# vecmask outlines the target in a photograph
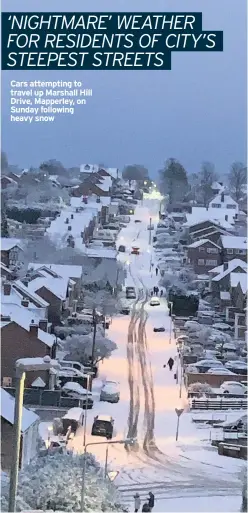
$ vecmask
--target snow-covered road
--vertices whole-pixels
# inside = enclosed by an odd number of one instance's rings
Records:
[[[115,421],[114,439],[123,439],[128,436],[137,437],[137,445],[127,452],[123,445],[116,444],[109,447],[109,470],[119,471],[116,482],[126,502],[132,501],[134,492],[138,490],[142,498],[146,498],[149,490],[154,490],[157,500],[169,497],[196,496],[241,495],[238,469],[243,464],[239,461],[230,467],[230,460],[216,455],[216,450],[209,446],[203,450],[195,425],[192,423],[190,414],[184,413],[180,420],[179,442],[175,441],[176,424],[177,420],[175,408],[186,406],[186,395],[179,399],[179,387],[174,378],[174,372],[163,366],[171,355],[174,359],[177,354],[173,335],[170,343],[171,323],[165,298],[160,298],[160,306],[150,307],[149,302],[151,289],[159,282],[155,272],[156,260],[148,227],[151,218],[154,225],[158,222],[159,200],[145,200],[143,206],[137,207],[129,225],[120,232],[118,243],[126,246],[126,253],[120,253],[119,258],[128,267],[127,285],[134,283],[138,295],[129,316],[119,316],[114,318],[109,330],[109,337],[116,342],[118,348],[111,357],[100,366],[99,389],[104,378],[120,381],[121,401],[117,404],[98,402],[94,410],[88,412],[87,444],[104,440],[90,435],[94,416],[99,413],[112,415]],[[98,459],[104,462],[106,446],[102,445],[90,448]],[[83,439],[80,432],[71,443],[76,450],[82,450]],[[141,255],[130,255],[131,246],[139,246]],[[152,332],[155,326],[164,326],[166,332],[158,333]],[[135,223],[138,218],[141,222]]]

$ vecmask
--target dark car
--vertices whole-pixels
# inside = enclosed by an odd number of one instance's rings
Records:
[[[121,314],[125,315],[129,315],[130,311],[130,308],[126,307],[125,307],[121,309]]]
[[[114,421],[112,417],[108,415],[99,415],[94,418],[94,422],[93,422],[91,434],[94,436],[102,436],[108,439],[112,439],[113,433],[113,431]]]
[[[135,223],[141,223],[141,220],[137,219],[136,218]]]
[[[125,252],[126,250],[125,246],[124,245],[120,245],[118,249],[119,252]]]
[[[153,331],[156,332],[164,332],[165,330],[165,328],[163,327],[154,327]]]

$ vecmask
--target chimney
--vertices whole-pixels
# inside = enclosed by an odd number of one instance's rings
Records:
[[[228,221],[228,215],[225,215],[225,221]]]
[[[228,262],[224,262],[223,267],[223,271],[226,271],[228,268]]]
[[[48,326],[48,320],[46,319],[43,319],[39,320],[39,328],[44,331],[47,332]]]
[[[222,192],[221,195],[221,202],[224,203],[224,192]]]
[[[37,337],[38,335],[38,325],[34,323],[34,320],[32,320],[30,326],[30,334],[33,336]]]
[[[9,296],[11,293],[11,283],[7,282],[6,281],[3,285],[3,292],[5,296]]]
[[[24,307],[29,307],[29,300],[27,299],[22,299],[21,301],[21,305]]]

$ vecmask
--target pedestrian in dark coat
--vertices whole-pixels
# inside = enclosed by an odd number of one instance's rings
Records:
[[[156,294],[156,286],[154,286],[153,289],[154,294]]]
[[[167,363],[168,363],[170,371],[172,370],[174,363],[174,362],[173,358],[170,357]]]
[[[158,267],[156,267],[156,277],[158,274]]]
[[[142,512],[146,512],[146,513],[150,512],[150,508],[148,502],[144,503],[144,504],[142,508]]]
[[[151,492],[149,492],[148,504],[150,509],[150,513],[151,512],[154,506],[155,498],[153,493]]]
[[[163,295],[163,290],[161,289],[160,293],[160,297],[164,296]]]

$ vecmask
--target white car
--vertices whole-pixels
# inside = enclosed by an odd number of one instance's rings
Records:
[[[240,382],[232,381],[227,381],[223,383],[222,383],[220,387],[220,391],[221,390],[223,394],[228,395],[226,394],[241,395],[239,396],[247,395],[247,387],[241,383]]]
[[[119,383],[114,381],[106,381],[101,391],[100,396],[100,401],[104,401],[112,403],[116,403],[120,400],[120,396]]]
[[[150,301],[150,306],[159,306],[160,304],[160,303],[159,299],[156,298],[152,298]]]

